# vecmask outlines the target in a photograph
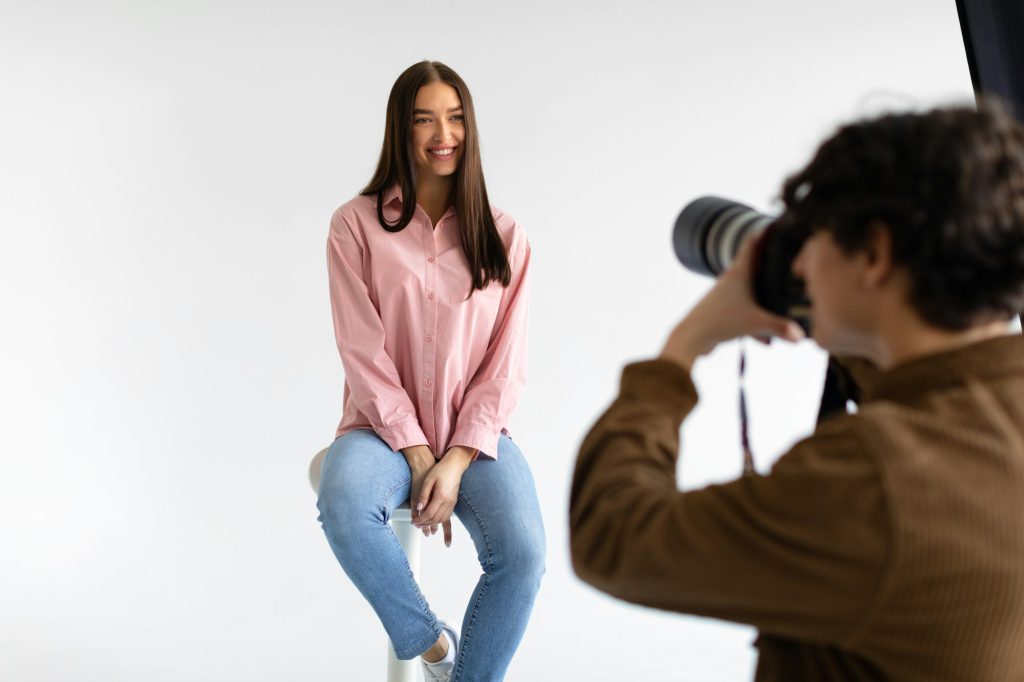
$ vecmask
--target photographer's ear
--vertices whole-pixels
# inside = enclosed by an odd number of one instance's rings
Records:
[[[867,289],[876,289],[886,284],[893,273],[892,248],[892,238],[890,226],[881,221],[875,220],[868,224],[865,245],[860,254],[863,267],[861,279],[863,286]]]

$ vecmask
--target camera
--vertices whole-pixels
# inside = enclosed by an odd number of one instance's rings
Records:
[[[717,277],[731,265],[740,247],[747,239],[756,237],[752,281],[755,301],[768,311],[794,319],[806,332],[810,331],[809,308],[803,282],[792,273],[792,265],[809,232],[780,218],[763,214],[741,203],[714,196],[704,196],[692,201],[684,207],[676,219],[673,234],[675,254],[685,267],[697,273]]]

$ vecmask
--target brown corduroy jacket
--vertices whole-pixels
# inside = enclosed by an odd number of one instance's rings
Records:
[[[686,492],[676,490],[676,468],[680,424],[698,400],[690,375],[677,364],[660,360],[631,364],[623,370],[620,394],[584,440],[574,474],[570,514],[572,556],[577,575],[603,591],[634,603],[754,625],[759,628],[757,682],[816,680],[1024,681],[1024,338],[1014,335],[907,362],[873,379],[858,413],[829,419],[779,459],[769,473]]]

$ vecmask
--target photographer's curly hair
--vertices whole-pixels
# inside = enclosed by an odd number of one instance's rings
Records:
[[[941,108],[924,113],[891,114],[843,126],[820,147],[810,164],[784,183],[785,219],[797,228],[811,231],[827,229],[846,254],[863,250],[871,223],[881,222],[891,229],[893,261],[911,273],[910,303],[926,322],[944,329],[961,330],[983,322],[1009,318],[1024,309],[1024,129],[1000,103],[989,101],[978,106]]]

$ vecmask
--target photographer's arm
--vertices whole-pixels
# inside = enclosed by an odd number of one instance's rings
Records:
[[[570,501],[571,551],[578,576],[603,591],[626,600],[655,607],[753,624],[768,632],[797,637],[837,639],[849,634],[870,608],[886,556],[888,525],[878,473],[850,427],[853,416],[829,422],[779,460],[769,476],[749,476],[727,484],[684,493],[677,490],[676,471],[680,424],[698,401],[689,371],[694,361],[723,341],[745,335],[802,338],[802,330],[793,322],[757,307],[750,292],[750,243],[740,251],[736,263],[673,331],[659,359],[626,366],[619,395],[584,440],[577,461]]]
[[[676,476],[679,425],[698,400],[688,373],[674,363],[658,360],[628,365],[623,372],[621,393],[585,438],[575,469],[570,504],[571,549],[574,568],[583,580],[616,597],[648,606],[751,624],[773,634],[836,641],[852,633],[871,608],[886,558],[889,525],[876,467],[842,420],[834,420],[784,455],[769,476],[752,476],[690,492],[677,491]]]
[[[719,277],[712,289],[704,296],[673,331],[665,345],[661,357],[690,370],[696,358],[711,352],[719,343],[749,335],[764,341],[776,336],[790,342],[805,338],[804,332],[794,320],[768,312],[755,303],[751,286],[754,239],[748,239],[741,247],[733,265]]]

